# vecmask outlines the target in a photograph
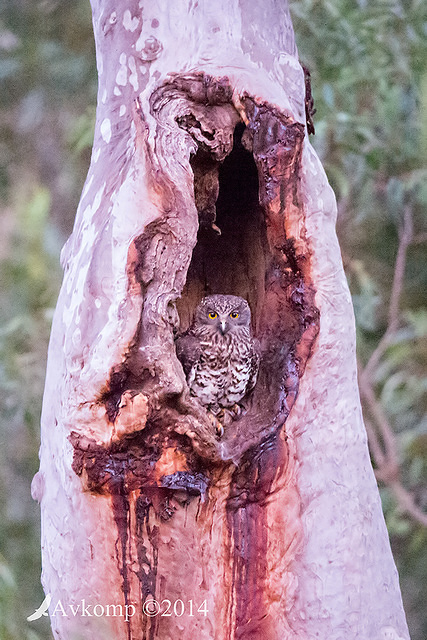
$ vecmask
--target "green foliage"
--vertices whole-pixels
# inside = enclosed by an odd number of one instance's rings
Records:
[[[95,118],[95,107],[92,105],[86,109],[86,110],[81,116],[77,118],[73,126],[70,130],[68,138],[68,144],[77,156],[86,150],[91,150],[94,136]]]
[[[1,640],[37,640],[43,640],[42,636],[37,633],[27,625],[22,624],[21,617],[18,613],[22,607],[22,602],[19,590],[11,569],[7,564],[4,558],[0,554],[0,636]],[[44,638],[48,637],[47,629]]]
[[[327,169],[334,177],[334,185],[338,198],[351,194],[353,206],[355,195],[359,201],[366,189],[378,191],[380,175],[387,182],[395,175],[400,184],[395,186],[400,193],[423,182],[426,176],[423,151],[427,133],[425,118],[420,117],[420,106],[426,99],[426,79],[427,40],[425,36],[426,11],[425,3],[375,0],[371,2],[337,0],[331,3],[320,0],[302,0],[291,5],[297,39],[303,60],[312,72],[317,110],[316,123],[317,134],[314,142]],[[370,215],[371,211],[365,205],[357,214]],[[351,166],[358,169],[356,173],[349,170]]]
[[[95,105],[97,86],[93,36],[89,1],[85,0],[48,0],[42,2],[38,0],[5,0],[0,6],[0,138],[0,178],[0,198],[6,200],[19,192],[20,185],[33,180],[47,187],[51,193],[53,214],[61,234],[68,234],[73,220],[88,160],[88,152],[84,153],[91,133],[86,133],[86,143],[70,153],[68,141],[74,137],[76,124],[89,104]]]
[[[42,638],[33,631],[24,620],[43,599],[39,578],[40,570],[39,507],[32,500],[30,494],[31,479],[38,467],[39,428],[42,393],[46,361],[46,353],[54,302],[59,287],[58,246],[53,254],[48,244],[50,192],[44,187],[35,186],[26,200],[22,200],[13,215],[12,209],[5,209],[2,214],[6,227],[11,229],[8,247],[0,262],[0,418],[0,511],[5,515],[0,522],[0,548],[4,558],[0,558],[0,636],[2,640],[35,639]],[[50,637],[44,620],[37,628],[44,632],[44,638]]]

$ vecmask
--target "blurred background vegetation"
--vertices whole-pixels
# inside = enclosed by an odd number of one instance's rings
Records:
[[[377,470],[387,523],[398,568],[412,640],[427,638],[427,528],[421,519],[427,511],[427,180],[427,5],[424,0],[291,0],[291,8],[301,60],[310,69],[316,108],[314,143],[338,198],[338,232],[356,314],[360,365],[364,383],[362,392],[374,466]],[[47,640],[50,636],[47,619],[28,624],[25,619],[41,602],[39,508],[30,498],[30,482],[38,467],[39,424],[50,323],[62,276],[58,262],[60,248],[69,235],[89,161],[96,100],[96,73],[89,0],[0,0],[0,545],[0,640]]]

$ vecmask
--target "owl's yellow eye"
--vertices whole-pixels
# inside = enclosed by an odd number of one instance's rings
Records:
[[[229,314],[232,319],[237,319],[239,317],[239,313],[235,311],[234,311]]]
[[[209,312],[208,317],[213,320],[216,319],[218,314],[215,312]]]

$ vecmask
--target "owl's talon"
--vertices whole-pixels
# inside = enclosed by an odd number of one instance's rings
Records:
[[[235,403],[230,410],[230,413],[232,413],[234,418],[237,418],[241,416],[244,412],[244,410],[242,406],[236,403]]]
[[[213,413],[209,411],[208,414],[209,419],[213,427],[218,438],[222,437],[224,433],[224,427],[218,419]]]
[[[215,416],[216,420],[220,422],[220,423],[224,420],[225,416],[225,408],[221,409],[217,412],[216,411]]]

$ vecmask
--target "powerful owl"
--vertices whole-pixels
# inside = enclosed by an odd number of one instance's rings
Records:
[[[222,420],[225,410],[240,414],[239,403],[255,386],[259,367],[259,342],[252,337],[250,325],[251,317],[249,305],[243,298],[231,295],[211,295],[203,299],[196,309],[192,324],[186,333],[179,337],[176,342],[177,354],[183,366],[191,393],[213,414]]]

